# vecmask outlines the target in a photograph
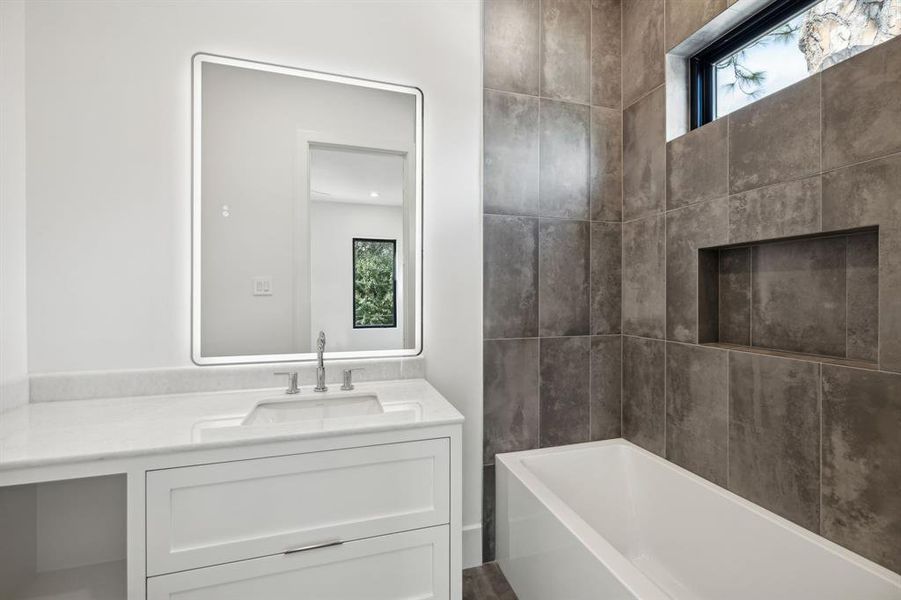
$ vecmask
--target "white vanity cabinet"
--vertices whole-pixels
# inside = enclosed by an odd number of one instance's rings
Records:
[[[146,482],[148,599],[157,600],[172,598],[288,598],[301,589],[317,598],[423,598],[448,599],[448,582],[450,475],[450,438],[441,438],[149,471]]]

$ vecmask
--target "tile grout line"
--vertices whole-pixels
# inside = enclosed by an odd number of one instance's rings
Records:
[[[540,219],[536,225],[536,241],[538,260],[536,271],[536,298],[537,314],[538,360],[537,369],[538,395],[538,434],[537,447],[541,449],[543,445],[542,428],[542,413],[543,413],[541,356],[542,352],[541,329],[541,261],[542,257],[541,246],[541,224]],[[541,97],[542,87],[543,7],[544,0],[538,0],[537,32],[538,42],[538,54],[536,62],[538,81],[538,121],[537,125],[538,139],[538,167],[536,175],[538,190],[538,214],[542,212],[541,174],[542,142],[542,106]]]

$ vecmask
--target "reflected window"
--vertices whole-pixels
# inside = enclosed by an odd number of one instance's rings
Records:
[[[365,328],[392,328],[397,326],[396,291],[396,240],[353,238],[353,325],[354,329]]]

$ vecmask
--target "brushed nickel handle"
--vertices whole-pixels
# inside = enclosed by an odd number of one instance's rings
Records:
[[[342,545],[345,542],[341,540],[334,540],[332,541],[304,546],[288,550],[283,553],[285,555],[295,554],[314,550]]]

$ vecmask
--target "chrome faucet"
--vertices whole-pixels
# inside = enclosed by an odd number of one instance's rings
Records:
[[[320,392],[324,392],[328,389],[325,383],[324,353],[326,344],[326,337],[324,332],[320,330],[317,343],[317,360],[316,385],[313,391]]]
[[[292,395],[300,393],[300,390],[298,384],[298,371],[291,371],[289,372],[277,372],[273,374],[280,376],[288,376],[288,386],[284,394]]]

